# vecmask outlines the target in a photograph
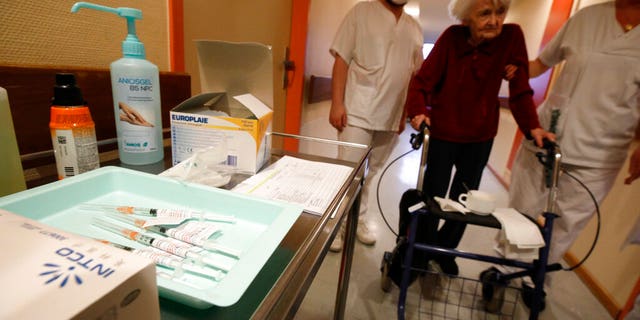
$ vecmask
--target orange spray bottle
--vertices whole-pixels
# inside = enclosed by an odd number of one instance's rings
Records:
[[[81,90],[76,86],[75,75],[68,73],[57,73],[51,108],[50,127],[55,160],[59,179],[70,177],[95,169],[99,167],[99,157],[95,129],[95,124],[92,119],[89,109],[82,97]]]

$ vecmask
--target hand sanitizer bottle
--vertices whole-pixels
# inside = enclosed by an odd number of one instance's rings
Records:
[[[128,35],[122,43],[123,57],[113,62],[110,66],[110,70],[120,162],[125,164],[134,165],[144,165],[159,162],[164,157],[159,76],[158,66],[146,60],[144,45],[137,39],[134,20],[142,18],[142,12],[137,9],[123,7],[113,8],[85,2],[78,2],[72,6],[71,12],[76,12],[81,8],[86,8],[113,13],[127,20]]]

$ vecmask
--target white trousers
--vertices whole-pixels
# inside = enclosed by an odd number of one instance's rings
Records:
[[[368,202],[370,194],[375,194],[376,190],[374,178],[378,179],[377,175],[383,168],[391,152],[397,141],[398,133],[390,131],[375,131],[347,125],[338,135],[340,141],[352,142],[371,146],[372,149],[368,159],[368,171],[363,188],[361,191],[360,210],[360,221],[368,210]],[[358,161],[363,151],[348,147],[339,147],[338,158],[349,161]]]
[[[563,256],[569,249],[595,212],[595,205],[587,191],[577,182],[566,174],[561,172],[558,181],[558,189],[555,213],[560,216],[554,221],[549,258],[549,263],[560,262]],[[546,208],[549,191],[546,187],[543,172],[543,166],[538,160],[533,149],[521,144],[512,167],[511,182],[509,189],[509,206],[534,218],[542,214]],[[592,168],[563,164],[562,168],[586,185],[593,195],[599,206],[612,187],[619,172],[619,168]],[[529,140],[522,143],[531,143]]]

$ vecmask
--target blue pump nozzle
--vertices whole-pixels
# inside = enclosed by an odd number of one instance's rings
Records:
[[[124,7],[114,8],[95,4],[87,2],[77,2],[72,6],[71,10],[72,14],[76,12],[81,8],[95,9],[96,10],[113,13],[121,17],[127,18],[127,29],[128,35],[122,43],[122,49],[125,57],[138,58],[145,59],[145,51],[143,43],[140,42],[136,34],[135,21],[137,19],[142,19],[142,14],[141,10],[137,9]]]

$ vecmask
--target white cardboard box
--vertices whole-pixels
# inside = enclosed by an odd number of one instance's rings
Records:
[[[273,117],[273,57],[271,47],[260,43],[219,41],[215,40],[195,40],[198,57],[200,88],[201,93],[187,100],[172,110],[171,116],[173,165],[183,161],[196,152],[198,148],[223,146],[227,164],[234,166],[241,173],[255,174],[269,158],[271,144],[270,137],[265,133],[271,130],[271,121]],[[187,116],[178,120],[175,116]],[[204,121],[206,115],[207,124],[198,121]],[[235,97],[241,97],[239,102]]]
[[[251,94],[247,94],[230,97],[225,93],[204,93],[186,100],[170,111],[171,126],[172,156],[174,166],[190,157],[199,150],[209,147],[215,147],[226,154],[224,165],[232,167],[240,172],[254,174],[263,166],[270,156],[270,140],[266,134],[271,125],[273,113],[271,109]]]
[[[0,209],[0,243],[4,244],[0,254],[0,282],[3,288],[0,292],[0,319],[160,319],[158,292],[156,282],[155,265],[150,261],[94,240],[72,234],[27,218]]]

